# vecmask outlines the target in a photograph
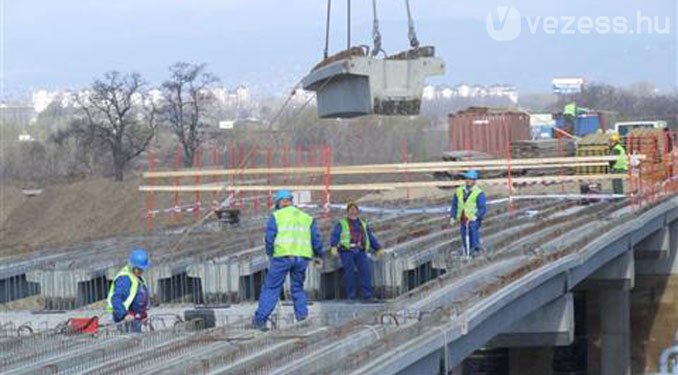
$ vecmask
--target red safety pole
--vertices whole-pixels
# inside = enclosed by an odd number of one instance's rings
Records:
[[[329,218],[330,212],[330,203],[331,199],[330,195],[331,173],[331,157],[332,159],[331,147],[326,145],[324,148],[325,156],[324,158],[325,162],[325,203],[324,216],[326,219]]]
[[[238,169],[240,172],[245,168],[244,163],[244,144],[240,142],[238,148],[239,148],[238,165]],[[238,193],[238,206],[240,210],[244,210],[243,196],[243,192],[241,189]],[[239,185],[242,186],[243,184],[243,174],[239,172]]]
[[[212,164],[215,169],[219,167],[219,163],[218,152],[216,147],[212,147],[211,152],[211,159]],[[212,193],[212,201],[216,201],[218,198],[217,192],[215,191],[213,192]],[[212,183],[216,183],[218,182],[218,178],[217,176],[213,176],[211,180]]]
[[[408,147],[407,138],[403,138],[401,144],[401,153],[402,151],[401,159],[403,164],[407,164],[408,162]],[[406,182],[409,182],[409,176],[407,168],[405,168],[403,172],[403,176]],[[409,202],[410,199],[410,189],[408,186],[406,189],[406,197]]]
[[[181,194],[178,190],[174,194],[174,210],[173,215],[176,225],[182,221],[181,198]],[[179,171],[182,167],[182,157],[183,151],[180,144],[177,144],[176,150],[175,161],[175,170]],[[175,177],[175,187],[178,187],[181,183],[181,177]]]
[[[674,148],[676,143],[676,132],[671,132],[669,136],[670,144],[669,150],[671,161],[669,173],[670,183],[671,192],[675,192],[676,183],[674,180],[674,173],[676,166],[676,160],[675,156],[676,152]]]
[[[273,152],[272,148],[272,145],[268,145],[267,148],[267,154],[266,158],[267,166],[267,186],[271,186],[272,179],[271,181],[272,154]],[[272,192],[269,188],[267,198],[267,207],[269,210],[273,207],[272,200]]]
[[[153,219],[154,213],[152,212],[154,207],[154,196],[152,190],[146,194],[147,211],[146,218],[147,225],[147,229],[149,233],[153,232]],[[155,157],[153,147],[152,145],[149,145],[149,150],[148,154],[149,160],[149,170],[151,173],[154,172],[154,159]],[[149,180],[149,184],[153,187],[155,180],[152,176]]]
[[[510,142],[508,124],[505,122],[503,123],[504,127],[505,144],[506,150],[507,162],[508,180],[507,178],[508,187],[508,191],[509,215],[512,217],[514,213],[514,208],[512,196],[512,168],[510,146]]]
[[[236,145],[235,140],[231,140],[230,157],[229,164],[231,171],[231,186],[235,186],[235,179],[236,157]],[[230,196],[230,205],[232,209],[235,208],[235,190],[232,190]]]
[[[562,165],[562,163],[559,169],[559,174],[561,178],[561,193],[563,194],[565,193],[564,176],[564,169]],[[558,154],[560,157],[564,157],[564,151],[562,143],[562,138],[558,138],[557,140],[558,144]]]
[[[200,191],[196,189],[195,196],[195,201],[193,209],[193,216],[197,219],[200,217],[201,203]],[[194,156],[194,168],[200,171],[201,165],[201,148],[196,148]],[[195,183],[196,187],[200,185],[201,181],[200,175],[195,175]]]
[[[289,152],[290,148],[289,143],[286,143],[282,150],[283,152],[283,157],[282,159],[284,168],[289,168]],[[283,182],[286,186],[288,183],[288,173],[285,173],[283,178]]]
[[[259,192],[255,192],[251,194],[251,196],[253,200],[254,210],[254,216],[258,215],[260,206],[260,202],[259,201],[260,197],[260,193]],[[258,163],[259,156],[258,153],[258,145],[254,144],[252,144],[250,153],[254,157],[252,158],[253,162],[253,168],[257,168],[259,164]]]
[[[307,161],[307,166],[311,168],[315,166],[315,154],[316,150],[315,145],[311,144],[309,147],[309,151]],[[308,177],[308,185],[312,185],[314,181],[314,174],[309,172]]]
[[[296,167],[300,169],[303,165],[303,147],[301,143],[297,143],[296,150]],[[297,171],[297,175],[295,180],[297,185],[301,185],[302,183],[302,173]]]

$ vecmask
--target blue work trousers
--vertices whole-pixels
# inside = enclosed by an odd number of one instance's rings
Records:
[[[304,288],[304,284],[308,260],[301,257],[272,257],[270,263],[269,268],[261,290],[258,307],[255,313],[255,318],[258,323],[265,323],[277,304],[286,276],[290,274],[291,289],[290,292],[293,300],[295,317],[298,321],[306,318],[308,314],[307,303],[307,298]]]
[[[480,226],[477,220],[468,223],[469,227],[470,237],[469,241],[470,243],[470,249],[466,249],[466,245],[467,241],[466,236],[467,223],[462,221],[460,224],[460,230],[461,234],[462,246],[470,254],[476,250],[480,247],[480,232],[479,234]]]
[[[340,256],[344,271],[344,282],[346,290],[346,295],[347,299],[357,299],[356,291],[357,277],[354,270],[358,270],[360,281],[360,291],[362,299],[371,299],[373,294],[371,279],[371,271],[368,256],[364,250],[340,250]]]

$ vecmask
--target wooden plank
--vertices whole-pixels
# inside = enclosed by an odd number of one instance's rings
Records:
[[[216,184],[203,184],[201,185],[183,185],[179,186],[169,185],[152,186],[144,185],[139,187],[139,191],[146,192],[193,192],[197,191],[206,192],[243,191],[273,191],[282,189],[297,190],[322,191],[326,189],[326,185],[238,185]],[[330,185],[328,190],[337,191],[363,191],[390,190],[406,188],[455,187],[464,184],[463,179],[453,181],[424,181],[402,182],[390,182],[355,184]],[[512,182],[516,184],[531,183],[582,181],[588,181],[618,179],[628,179],[628,175],[612,174],[604,174],[602,175],[580,175],[525,177],[512,178]],[[479,180],[479,185],[506,185],[507,179],[502,178],[496,179]]]
[[[347,174],[357,174],[413,172],[419,169],[423,171],[430,171],[452,169],[477,169],[481,167],[495,167],[499,170],[507,168],[509,160],[501,159],[491,160],[456,162],[435,162],[413,163],[385,164],[343,166],[330,167],[330,174],[336,175]],[[289,167],[282,168],[218,169],[204,169],[196,170],[190,169],[178,171],[160,171],[143,173],[143,178],[164,178],[200,176],[204,177],[217,176],[244,175],[270,174],[325,173],[325,167]],[[530,159],[516,159],[510,161],[512,167],[523,166],[532,166],[532,168],[547,167],[558,167],[568,163],[597,163],[615,161],[615,156],[588,156],[583,157],[538,158]],[[640,160],[645,160],[645,155],[640,155]]]

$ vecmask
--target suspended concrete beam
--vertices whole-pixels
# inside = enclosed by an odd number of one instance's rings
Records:
[[[574,307],[572,293],[569,293],[533,312],[490,341],[488,347],[492,348],[507,347],[530,347],[553,346],[563,346],[570,345],[574,339]]]

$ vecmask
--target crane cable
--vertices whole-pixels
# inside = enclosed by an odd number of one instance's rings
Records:
[[[348,51],[351,47],[351,0],[347,0],[347,49]]]
[[[323,56],[324,60],[328,58],[329,43],[330,31],[330,27],[331,5],[331,0],[327,0],[327,8],[326,25],[325,46]]]
[[[376,1],[378,0],[373,0],[373,27],[372,36],[374,45],[371,54],[372,57],[376,57],[381,51],[386,57],[386,52],[382,48],[382,43],[381,35],[379,29],[379,24],[377,12],[377,6]]]
[[[410,45],[412,48],[417,49],[419,48],[419,42],[417,38],[414,26],[414,22],[412,17],[411,14],[409,0],[405,0],[408,19],[408,34]]]

